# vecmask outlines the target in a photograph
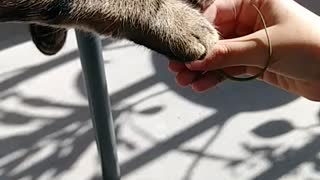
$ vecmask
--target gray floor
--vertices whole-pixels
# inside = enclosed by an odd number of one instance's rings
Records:
[[[123,41],[103,40],[105,62],[115,121],[120,165],[124,180],[202,180],[207,179],[236,180],[266,180],[281,179],[286,180],[307,179],[320,179],[320,164],[319,153],[320,147],[319,104],[286,93],[259,82],[235,83],[227,82],[216,89],[203,94],[197,94],[188,89],[179,88],[174,81],[174,76],[167,71],[167,59],[145,49]],[[60,179],[95,180],[100,179],[100,168],[82,80],[79,58],[75,41],[74,33],[70,32],[66,46],[58,55],[51,57],[44,56],[35,49],[24,25],[10,24],[1,24],[0,29],[0,175],[0,180],[35,180]],[[319,1],[303,1],[309,8],[320,9]]]

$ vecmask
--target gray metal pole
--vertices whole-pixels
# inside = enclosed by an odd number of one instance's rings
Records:
[[[103,180],[120,180],[120,175],[119,168],[117,160],[117,155],[115,139],[114,128],[110,103],[110,99],[108,94],[107,85],[103,60],[102,54],[101,41],[97,36],[87,33],[76,31],[78,45],[80,52],[80,56],[88,98],[91,115],[95,132],[98,149],[100,155],[102,167],[102,172]]]

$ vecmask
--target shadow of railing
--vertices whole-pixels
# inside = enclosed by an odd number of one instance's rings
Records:
[[[47,125],[32,133],[0,139],[0,147],[7,147],[0,150],[0,157],[6,157],[18,152],[25,152],[11,161],[1,165],[0,168],[3,173],[0,177],[6,179],[18,179],[27,176],[36,179],[49,170],[54,170],[55,174],[51,176],[57,176],[68,170],[94,141],[87,106],[61,104],[44,99],[32,99],[24,97],[19,94],[16,93],[3,95],[3,99],[13,97],[18,98],[26,105],[36,107],[49,107],[69,109],[72,113],[64,117],[54,119],[29,116],[13,112],[2,111],[3,116],[2,123],[16,124],[20,125],[36,119],[42,119],[49,122]],[[217,91],[213,91],[207,94],[198,95],[187,89],[181,89],[177,87],[169,74],[164,72],[166,67],[165,58],[154,53],[153,60],[156,73],[155,74],[111,95],[113,105],[160,82],[167,84],[171,91],[173,91],[191,101],[209,107],[216,109],[218,113],[193,125],[178,133],[166,140],[156,144],[151,148],[137,155],[131,159],[121,164],[121,168],[123,176],[127,175],[150,163],[168,152],[179,150],[180,145],[208,131],[214,127],[218,127],[222,130],[224,125],[230,117],[240,112],[251,111],[272,108],[289,102],[295,99],[296,97],[269,87],[260,83],[255,83],[244,85],[229,83],[220,87]],[[0,83],[0,87],[2,91],[8,90],[29,79],[37,76],[51,69],[56,68],[78,57],[77,52],[72,52],[63,56],[48,62],[26,69],[18,74]],[[12,174],[13,170],[27,159],[40,152],[43,147],[44,142],[56,142],[56,148],[49,156],[36,163],[30,167],[16,174]],[[120,114],[133,109],[133,107],[140,102],[138,101],[113,112],[116,121]],[[76,89],[85,97],[85,93],[82,82],[81,73],[76,77]],[[119,146],[124,145],[128,147],[134,148],[129,139],[118,139]],[[267,101],[262,100],[257,102],[253,102],[260,97],[269,93],[273,94],[273,96],[268,96]],[[59,156],[67,148],[71,149],[67,155]],[[201,156],[198,156],[192,168],[201,160]],[[161,111],[161,107],[148,113]],[[67,140],[71,142],[67,146],[63,143]],[[88,129],[80,134],[79,129]],[[117,131],[121,131],[121,124],[117,127]],[[234,91],[235,86],[243,86],[236,88],[240,91]],[[219,130],[211,142],[219,135]],[[73,129],[65,130],[74,125]]]

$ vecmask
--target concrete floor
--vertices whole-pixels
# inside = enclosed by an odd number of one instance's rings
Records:
[[[232,180],[278,180],[310,180],[320,179],[320,139],[319,116],[320,104],[278,90],[260,82],[240,83],[227,82],[215,89],[202,94],[196,94],[188,88],[179,88],[174,81],[174,76],[167,71],[167,60],[162,56],[124,41],[113,41],[103,39],[105,63],[116,128],[119,158],[123,180],[203,180],[207,179]],[[63,180],[75,179],[80,180],[101,180],[99,162],[82,79],[79,58],[74,33],[70,32],[67,43],[62,52],[52,57],[47,57],[38,52],[30,40],[26,26],[17,24],[1,24],[0,30],[0,180],[46,180],[50,179]],[[318,1],[305,1],[307,7],[314,7]]]

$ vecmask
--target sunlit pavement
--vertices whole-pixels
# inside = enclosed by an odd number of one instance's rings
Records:
[[[146,49],[124,41],[113,41],[104,39],[103,43],[105,64],[110,94],[112,100],[113,114],[116,126],[117,146],[123,180],[204,180],[208,179],[231,180],[275,180],[320,179],[320,139],[319,116],[320,104],[292,95],[271,87],[261,82],[239,83],[227,82],[208,92],[200,94],[195,93],[189,88],[181,88],[175,84],[174,75],[167,71],[167,59]],[[44,56],[36,50],[30,39],[26,26],[22,25],[2,24],[0,28],[0,173],[0,180],[46,180],[50,179],[65,180],[73,179],[82,180],[101,180],[99,162],[82,78],[79,57],[74,32],[70,30],[66,46],[60,53],[51,57]]]

